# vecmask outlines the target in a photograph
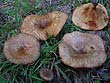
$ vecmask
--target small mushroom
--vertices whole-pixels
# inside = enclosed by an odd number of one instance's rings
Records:
[[[37,39],[33,36],[28,34],[21,33],[11,38],[5,42],[4,49],[4,53],[7,59],[11,62],[17,64],[21,64],[25,65],[26,64],[31,63],[38,59],[40,52],[39,54],[40,49],[40,45]]]
[[[75,31],[76,32],[69,33],[64,35],[62,42],[59,45],[59,54],[61,58],[61,61],[65,64],[74,68],[91,68],[95,67],[100,66],[104,63],[106,59],[106,55],[103,42],[101,38],[97,35],[84,33],[79,32]]]
[[[34,35],[37,39],[44,40],[46,40],[50,34],[51,35],[52,35],[56,37],[62,28],[65,23],[67,18],[67,14],[64,13],[59,11],[55,11],[44,15],[30,15],[25,18],[22,25],[20,29],[21,32],[30,34]]]
[[[84,4],[76,8],[73,13],[72,19],[73,23],[83,29],[88,30],[100,30],[104,28],[108,23],[108,17],[109,19],[108,14],[106,8],[102,5],[98,3],[94,2],[90,3]]]
[[[53,79],[54,75],[53,76],[53,71],[47,68],[42,68],[40,71],[40,78],[41,76],[44,80],[49,81],[51,81]]]

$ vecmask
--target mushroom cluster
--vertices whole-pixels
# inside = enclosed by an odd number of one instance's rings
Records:
[[[63,12],[57,11],[53,11],[53,12],[43,15],[30,15],[25,18],[20,28],[20,33],[17,35],[12,37],[5,42],[4,46],[3,51],[7,59],[12,63],[18,64],[22,64],[24,65],[32,63],[38,59],[40,55],[40,44],[39,40],[47,40],[49,35],[53,35],[55,37],[57,36],[63,27],[66,21],[68,16]],[[73,31],[73,32],[65,34],[58,46],[59,51],[59,55],[61,59],[62,62],[67,65],[74,68],[92,68],[100,66],[105,62],[107,57],[104,47],[103,41],[100,36],[94,34],[82,33],[77,31]],[[94,0],[92,0],[92,3],[90,3],[84,4],[76,8],[73,13],[72,18],[73,23],[83,29],[88,30],[92,30],[92,31],[96,30],[100,30],[104,28],[108,23],[108,15],[107,11],[105,7]],[[54,79],[54,75],[53,71],[47,68],[41,68],[41,69],[39,72],[40,77],[47,81],[50,81]]]
[[[65,23],[67,18],[67,14],[64,13],[59,11],[54,11],[54,12],[43,15],[30,15],[25,18],[20,29],[21,33],[13,37],[12,37],[5,42],[4,49],[4,53],[7,59],[11,62],[17,64],[23,64],[23,65],[31,63],[38,59],[38,58],[40,54],[40,45],[39,40],[46,40],[50,34],[54,35],[56,37],[62,28]]]
[[[68,16],[63,12],[57,11],[53,11],[53,12],[43,15],[30,15],[25,18],[20,28],[21,33],[11,38],[5,42],[4,49],[4,53],[7,59],[11,62],[17,64],[28,64],[33,62],[38,59],[38,58],[40,54],[40,44],[39,40],[47,40],[47,39],[49,35],[53,35],[55,37],[57,36],[63,27],[66,21]],[[107,56],[106,55],[104,47],[103,41],[99,36],[91,34],[83,33],[75,31],[74,32],[65,34],[61,42],[58,47],[59,49],[59,54],[63,63],[68,65],[74,68],[80,68],[84,67],[87,68],[91,68],[96,67],[102,65],[105,61]],[[84,4],[76,8],[73,13],[72,20],[75,25],[78,26],[83,29],[88,30],[100,30],[104,28],[107,25],[108,21],[108,14],[106,8],[102,5],[92,0],[92,3],[90,3]],[[42,69],[40,72],[40,76],[44,78],[46,80],[52,80],[53,78],[53,73],[47,69]],[[43,74],[46,72],[50,72],[50,74],[49,75]]]
[[[61,58],[61,61],[65,64],[74,68],[91,68],[101,66],[105,61],[107,57],[106,54],[104,47],[103,40],[98,35],[92,34],[83,33],[75,31],[74,32],[65,34],[63,38],[61,43],[60,43],[58,47],[59,49],[59,54]],[[102,5],[97,2],[95,1],[97,0],[92,0],[91,3],[84,4],[78,7],[73,11],[72,20],[75,25],[78,26],[83,29],[88,30],[92,30],[92,31],[96,30],[100,30],[104,28],[108,23],[108,14],[106,8]]]

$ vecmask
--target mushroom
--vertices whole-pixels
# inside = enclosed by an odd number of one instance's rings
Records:
[[[93,1],[91,2],[93,3],[90,3],[84,4],[76,8],[73,13],[72,19],[73,23],[83,29],[88,30],[100,30],[104,28],[108,23],[108,17],[109,19],[108,14],[106,8],[102,5]]]
[[[51,35],[52,35],[56,37],[62,28],[65,23],[67,18],[67,14],[64,13],[59,11],[55,11],[44,15],[30,15],[25,18],[22,25],[20,29],[21,32],[30,34],[34,35],[37,39],[44,40],[46,40],[50,34]]]
[[[28,34],[22,33],[19,34],[11,38],[5,42],[4,49],[4,53],[7,59],[11,62],[17,64],[21,64],[25,65],[26,64],[31,63],[38,59],[40,52],[39,54],[40,49],[40,45],[37,39],[33,36]]]
[[[61,61],[65,64],[74,68],[91,68],[96,67],[101,65],[105,62],[106,58],[106,55],[103,42],[101,38],[97,35],[84,33],[79,32],[75,31],[76,32],[69,33],[64,35],[62,42],[59,45],[59,54],[61,58]]]
[[[41,76],[44,80],[49,81],[51,81],[53,79],[54,75],[53,76],[53,71],[47,68],[42,68],[40,71],[40,78]]]

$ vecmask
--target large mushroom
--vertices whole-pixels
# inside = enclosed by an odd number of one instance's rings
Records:
[[[104,28],[108,23],[108,14],[106,8],[102,5],[98,3],[93,2],[91,3],[84,4],[76,8],[73,12],[72,20],[74,24],[78,26],[83,29],[88,30],[100,30]]]
[[[40,45],[37,39],[33,36],[28,34],[21,33],[11,38],[5,42],[4,49],[4,53],[7,59],[11,62],[17,64],[25,64],[23,65],[30,63],[31,63],[38,59],[40,52]]]
[[[47,39],[49,35],[57,36],[60,31],[65,23],[67,18],[67,14],[64,13],[59,11],[55,11],[44,15],[30,15],[25,18],[22,25],[20,29],[21,32],[30,34],[34,35],[37,39],[44,40],[46,40]]]
[[[101,38],[97,35],[84,33],[79,32],[75,31],[76,32],[69,33],[64,35],[62,42],[59,45],[59,54],[61,58],[61,61],[65,64],[74,68],[91,68],[95,67],[100,66],[104,63],[106,59],[106,55],[103,42]]]

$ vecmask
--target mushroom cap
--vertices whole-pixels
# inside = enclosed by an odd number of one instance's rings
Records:
[[[5,42],[4,49],[4,53],[7,59],[11,62],[17,64],[25,64],[23,65],[30,63],[31,63],[38,59],[38,58],[40,54],[40,45],[37,39],[33,36],[28,34],[21,33],[15,36],[10,38],[10,39]]]
[[[99,66],[104,63],[106,59],[106,55],[103,42],[101,38],[97,35],[84,33],[79,32],[75,31],[76,32],[69,33],[64,35],[62,42],[59,45],[59,52],[61,59],[63,63],[74,68],[91,68]]]
[[[73,13],[72,19],[73,23],[83,29],[90,30],[99,30],[104,28],[108,23],[108,14],[106,8],[102,5],[98,3],[98,4],[95,9],[94,6],[92,3],[86,3],[88,4],[84,4],[76,8]]]
[[[21,32],[30,34],[34,35],[37,39],[44,40],[46,40],[50,34],[56,37],[60,31],[63,27],[63,26],[65,23],[67,18],[67,14],[64,13],[59,11],[55,11],[44,15],[30,15],[25,18],[22,25],[20,29]]]
[[[53,79],[54,75],[53,76],[53,71],[47,68],[42,68],[40,71],[40,75],[43,79],[47,81],[51,81]]]

